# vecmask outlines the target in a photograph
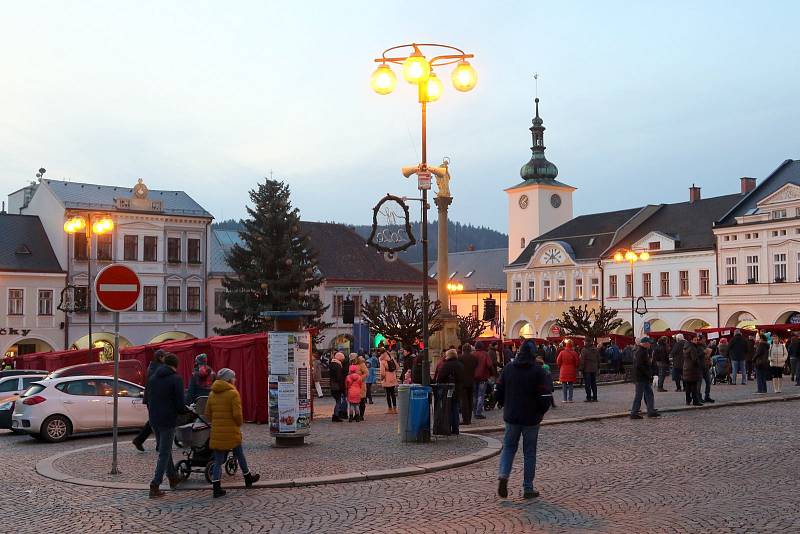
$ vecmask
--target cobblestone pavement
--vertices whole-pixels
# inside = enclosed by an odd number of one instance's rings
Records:
[[[231,490],[226,499],[212,499],[209,492],[176,492],[160,500],[148,500],[144,492],[84,487],[52,481],[34,473],[34,462],[57,452],[109,441],[107,437],[80,439],[57,445],[40,444],[26,437],[0,434],[0,453],[5,465],[4,497],[0,504],[5,530],[18,533],[133,532],[349,532],[453,533],[524,532],[716,532],[800,532],[798,462],[796,424],[800,401],[665,414],[663,418],[634,421],[623,419],[542,427],[536,485],[543,495],[538,499],[524,502],[519,495],[521,480],[519,461],[512,474],[509,500],[495,497],[497,459],[456,469],[412,477],[347,484],[281,489]],[[340,449],[345,455],[350,443],[342,443]]]
[[[274,480],[388,469],[413,463],[435,462],[476,452],[486,444],[478,438],[467,436],[442,437],[429,444],[401,443],[397,431],[397,416],[370,413],[363,423],[333,423],[328,420],[315,420],[311,434],[302,448],[274,448],[266,425],[244,425],[245,452],[249,465],[260,472],[263,479]],[[146,483],[151,478],[155,460],[154,441],[146,443],[148,453],[137,452],[130,443],[131,436],[122,437],[119,452],[119,463],[122,474],[116,477],[108,473],[110,448],[99,448],[82,452],[78,463],[75,455],[66,456],[56,461],[54,466],[61,472],[83,478],[121,482]],[[203,481],[203,474],[191,474],[190,480]],[[183,458],[181,451],[177,450],[172,454],[176,462]],[[241,480],[241,472],[234,477]]]
[[[575,387],[573,395],[574,403],[564,403],[561,388],[554,391],[557,408],[548,412],[545,417],[547,420],[597,415],[609,413],[629,412],[634,396],[634,384],[629,383],[598,386],[598,403],[584,403],[585,395],[583,387]],[[750,381],[745,385],[736,385],[720,384],[712,385],[711,397],[719,402],[748,399],[770,398],[800,394],[800,387],[794,386],[785,376],[782,394],[755,395],[756,386],[754,381]],[[655,403],[657,408],[680,407],[685,405],[685,393],[676,391],[673,382],[668,378],[664,385],[668,392],[655,392]],[[477,427],[502,425],[502,410],[492,410],[484,413],[487,418],[483,420],[473,418],[471,426],[462,427],[465,432]],[[315,400],[317,418],[330,417],[333,405],[329,398]],[[385,399],[376,397],[373,412],[385,410]],[[772,391],[772,385],[769,381],[767,390]]]

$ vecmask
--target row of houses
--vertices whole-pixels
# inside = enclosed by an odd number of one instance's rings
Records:
[[[0,214],[0,347],[5,355],[52,350],[88,347],[91,334],[92,345],[102,347],[110,354],[113,349],[113,316],[94,299],[75,313],[66,314],[59,309],[62,291],[68,285],[75,286],[75,300],[85,303],[88,283],[101,268],[113,262],[127,265],[139,274],[143,289],[135,307],[120,316],[121,346],[209,336],[226,324],[220,313],[225,301],[221,280],[232,272],[225,259],[226,252],[240,239],[237,232],[212,228],[213,215],[183,191],[150,190],[141,179],[131,187],[102,185],[47,179],[42,179],[8,195],[8,210]],[[323,302],[329,306],[323,319],[334,325],[324,333],[326,345],[348,349],[354,342],[354,326],[342,322],[342,302],[351,297],[356,303],[409,293],[421,294],[421,272],[401,261],[387,263],[381,256],[365,246],[365,241],[349,228],[340,224],[303,222],[302,230],[310,235],[325,281],[318,289]],[[90,222],[110,217],[114,230],[103,235],[92,235],[88,243],[85,233],[66,234],[63,223],[77,215]]]

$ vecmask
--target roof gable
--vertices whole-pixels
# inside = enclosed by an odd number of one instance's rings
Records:
[[[767,197],[778,190],[785,184],[790,182],[795,183],[800,183],[800,160],[786,159],[778,167],[750,192],[742,198],[723,215],[717,221],[716,226],[736,225],[736,218],[747,214],[757,207],[758,200]]]
[[[757,201],[756,204],[759,208],[766,207],[781,207],[775,205],[800,201],[800,185],[791,182],[785,184],[772,194]]]
[[[62,273],[63,271],[38,216],[7,214],[3,212],[0,216],[0,271],[15,272]]]

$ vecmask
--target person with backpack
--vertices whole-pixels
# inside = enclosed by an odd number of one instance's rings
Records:
[[[384,351],[380,357],[379,377],[382,385],[385,391],[388,408],[386,414],[397,414],[396,401],[396,391],[398,383],[397,373],[398,365],[393,353]]]
[[[437,366],[437,370],[434,376],[434,382],[438,384],[454,384],[454,390],[450,405],[450,433],[453,435],[459,435],[459,419],[461,390],[464,380],[464,367],[458,359],[458,354],[456,350],[452,348],[446,351],[444,359]]]
[[[541,421],[551,405],[552,389],[548,384],[543,368],[535,363],[536,346],[532,340],[527,340],[523,344],[518,354],[510,365],[505,366],[496,385],[496,393],[498,405],[503,407],[503,417],[505,425],[504,443],[501,453],[498,474],[498,495],[502,498],[508,498],[508,482],[514,458],[518,449],[520,438],[523,442],[523,499],[539,497],[539,493],[534,486],[538,437]]]
[[[192,375],[191,375],[185,400],[187,405],[194,404],[198,397],[204,396],[208,397],[210,393],[212,385],[215,380],[215,375],[212,368],[208,364],[207,356],[204,352],[195,357],[195,363]]]

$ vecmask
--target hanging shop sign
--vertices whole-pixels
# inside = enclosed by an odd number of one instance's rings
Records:
[[[408,207],[402,198],[387,194],[378,203],[373,209],[373,223],[371,233],[367,241],[369,245],[384,253],[394,253],[406,250],[415,244],[416,240],[412,232]]]

